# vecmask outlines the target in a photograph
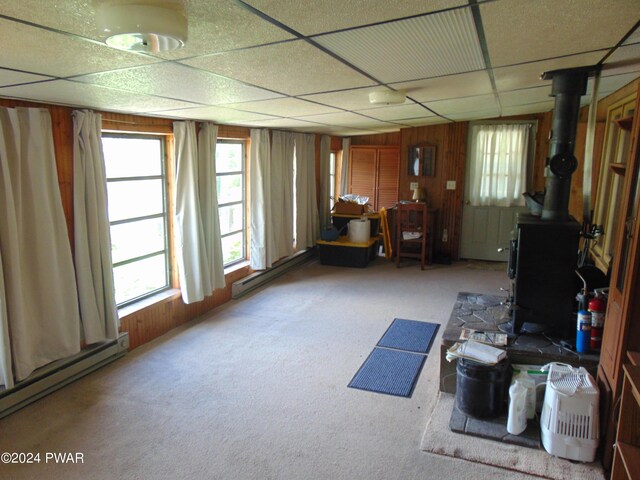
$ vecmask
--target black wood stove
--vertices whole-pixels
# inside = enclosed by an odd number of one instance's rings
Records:
[[[546,164],[546,177],[544,203],[540,215],[526,214],[519,215],[509,258],[509,275],[513,280],[512,317],[512,333],[545,333],[564,338],[575,335],[574,313],[578,289],[576,272],[581,226],[568,212],[572,175],[579,164],[573,153],[580,105],[580,97],[585,94],[589,74],[595,72],[595,67],[558,70],[545,73],[542,78],[552,80],[552,94],[555,98],[549,154]]]

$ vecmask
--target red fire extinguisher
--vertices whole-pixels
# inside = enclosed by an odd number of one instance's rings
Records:
[[[597,296],[589,300],[588,305],[588,310],[591,314],[591,338],[590,344],[591,350],[600,351],[602,340],[602,335],[604,323],[606,307],[606,302],[601,296]]]

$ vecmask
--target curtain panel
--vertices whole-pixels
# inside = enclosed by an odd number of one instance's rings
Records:
[[[118,320],[114,287],[110,232],[107,205],[106,175],[101,138],[102,122],[100,114],[86,111],[73,111],[74,139],[73,147],[74,181],[74,246],[75,262],[81,318],[85,343],[90,344],[116,338],[118,331]]]
[[[220,230],[217,212],[217,198],[214,161],[215,157],[216,130],[205,125],[200,137],[201,145],[198,145],[195,121],[174,122],[175,176],[175,232],[177,259],[182,299],[187,304],[202,300],[213,293],[214,288],[224,285],[223,270],[221,279],[222,258],[219,232]]]
[[[321,137],[320,150],[320,187],[319,212],[321,228],[323,228],[331,223],[330,212],[330,158],[331,149],[330,151],[331,140],[328,135],[324,135]]]
[[[350,156],[350,143],[351,143],[349,138],[344,138],[342,144],[342,157],[340,183],[340,195],[344,195],[352,192],[348,191],[348,179]]]
[[[472,137],[471,151],[472,155],[470,173],[470,200],[472,206],[497,206],[501,207],[520,206],[524,205],[522,194],[526,189],[527,160],[530,129],[530,124],[485,124],[473,126],[471,131]]]
[[[0,257],[2,261],[2,275],[0,299],[0,362],[3,383],[10,388],[13,374],[17,382],[24,379],[36,369],[51,362],[80,352],[80,315],[78,305],[78,292],[66,221],[63,210],[58,182],[50,114],[46,109],[26,108],[9,109],[0,107],[0,223]]]
[[[269,259],[273,256],[271,252],[274,242],[272,227],[271,193],[270,188],[271,182],[271,152],[269,132],[267,129],[250,129],[250,168],[251,216],[250,231],[251,235],[250,262],[251,268],[255,270],[263,270],[272,266]]]
[[[315,135],[298,133],[295,137],[295,147],[296,193],[295,198],[296,206],[295,210],[296,220],[296,251],[304,250],[315,245],[315,241],[319,238],[320,230],[317,203],[315,173]]]

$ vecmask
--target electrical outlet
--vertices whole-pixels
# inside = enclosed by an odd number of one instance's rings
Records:
[[[448,231],[447,229],[443,229],[442,238],[442,242],[444,243],[448,242]]]
[[[418,187],[418,182],[410,182],[410,189],[413,190],[417,189]]]
[[[449,190],[455,190],[456,188],[456,181],[454,180],[450,180],[446,182],[446,189]]]

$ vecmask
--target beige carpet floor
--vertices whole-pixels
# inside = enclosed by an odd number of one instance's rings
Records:
[[[590,464],[575,462],[552,456],[542,450],[531,449],[457,433],[452,432],[448,428],[449,420],[455,400],[455,394],[440,393],[434,410],[426,426],[421,446],[422,450],[433,453],[480,463],[488,463],[515,471],[531,474],[539,477],[566,480],[580,479],[585,480],[601,480],[605,479],[600,465],[596,463]],[[486,455],[489,450],[492,455]]]
[[[466,268],[464,263],[421,271],[417,265],[398,268],[380,258],[365,269],[330,267],[311,262],[281,277],[269,285],[213,311],[128,354],[124,358],[0,420],[0,452],[40,453],[44,461],[36,465],[0,464],[0,479],[173,479],[469,479],[523,480],[535,477],[513,471],[421,451],[421,440],[437,399],[439,359],[437,350],[441,329],[410,400],[348,388],[346,386],[395,317],[442,323],[447,321],[459,290],[494,294],[509,283],[504,272]],[[44,463],[45,453],[82,452],[84,464]]]

